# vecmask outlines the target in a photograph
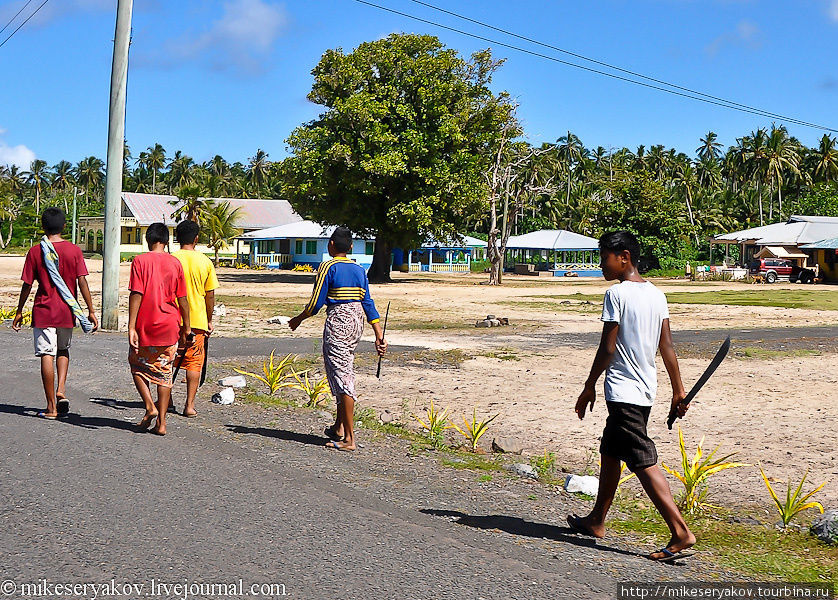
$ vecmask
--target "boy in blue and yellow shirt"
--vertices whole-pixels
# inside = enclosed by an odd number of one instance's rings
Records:
[[[327,313],[323,336],[323,354],[327,377],[331,391],[337,402],[337,415],[335,424],[324,430],[331,440],[326,447],[353,452],[356,448],[353,431],[355,394],[354,353],[363,333],[365,317],[375,332],[375,347],[380,356],[386,352],[387,345],[380,323],[380,317],[370,293],[366,270],[346,256],[352,249],[352,235],[348,228],[338,226],[330,237],[328,249],[331,259],[321,264],[318,270],[311,299],[301,313],[290,320],[289,325],[293,332],[305,319],[315,315],[325,304]]]

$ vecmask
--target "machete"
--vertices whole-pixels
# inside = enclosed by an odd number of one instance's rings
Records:
[[[688,405],[721,364],[728,353],[730,348],[731,342],[729,334],[726,339],[707,368],[686,396],[681,402],[681,404]],[[669,414],[667,422],[668,428],[671,430],[675,421],[678,417],[677,408],[673,407]]]
[[[386,310],[382,336],[386,334],[387,323],[389,315],[390,303],[389,301]],[[382,357],[383,356],[379,355],[376,377],[380,379],[381,368],[382,362]]]

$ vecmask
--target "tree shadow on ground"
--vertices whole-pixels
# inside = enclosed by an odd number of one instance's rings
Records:
[[[295,432],[281,429],[274,429],[262,427],[251,427],[240,425],[226,425],[227,429],[232,433],[259,435],[266,437],[321,447],[325,446],[329,439],[324,436]]]
[[[89,400],[94,403],[118,410],[124,410],[128,408],[137,409],[141,409],[145,407],[142,401],[127,401],[113,398],[91,397]]]
[[[115,429],[131,431],[137,431],[133,422],[105,417],[90,416],[86,416],[71,412],[67,415],[54,420],[57,423],[62,423],[80,427],[87,429],[98,429],[104,427],[109,427]],[[0,413],[11,414],[20,416],[47,420],[38,416],[45,408],[36,408],[0,403]]]
[[[314,282],[314,273],[304,273],[274,270],[258,271],[241,270],[234,273],[217,273],[218,280],[223,283],[282,283],[301,284]]]
[[[479,529],[493,530],[497,529],[513,535],[552,540],[577,546],[629,556],[642,556],[641,554],[602,544],[601,540],[581,536],[569,527],[533,522],[517,517],[502,515],[469,515],[458,511],[431,509],[421,509],[420,512],[429,515],[449,518],[459,524]]]

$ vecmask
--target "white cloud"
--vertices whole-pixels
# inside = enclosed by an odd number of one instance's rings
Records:
[[[752,49],[755,49],[761,46],[761,31],[757,25],[749,21],[744,20],[739,22],[734,30],[726,32],[718,36],[707,45],[705,50],[710,56],[714,56],[727,46],[740,46]]]
[[[0,165],[10,166],[15,165],[22,169],[28,169],[33,161],[36,157],[35,153],[27,147],[23,145],[10,146],[4,140],[0,139]],[[6,129],[0,128],[0,137],[6,133]]]
[[[187,35],[164,42],[162,54],[148,54],[138,57],[138,64],[148,64],[172,68],[188,61],[202,61],[217,70],[253,73],[262,70],[264,62],[287,24],[288,20],[283,6],[264,0],[229,0],[223,3],[223,15],[205,31],[196,35]]]
[[[838,0],[830,0],[828,7],[828,14],[832,20],[838,22]]]

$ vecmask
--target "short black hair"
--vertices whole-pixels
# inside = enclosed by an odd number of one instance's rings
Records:
[[[66,217],[64,211],[56,207],[49,207],[43,211],[41,219],[42,227],[44,231],[47,235],[54,235],[62,233],[66,222]]]
[[[337,227],[330,237],[330,241],[333,242],[336,250],[341,253],[349,253],[352,248],[353,240],[351,231],[346,227]]]
[[[145,238],[149,246],[159,243],[168,244],[169,240],[169,232],[167,227],[161,222],[151,223],[146,231]]]
[[[606,233],[600,237],[599,242],[600,251],[615,254],[619,254],[625,251],[629,252],[631,263],[637,267],[640,256],[640,244],[637,238],[633,233],[623,230]]]
[[[197,222],[187,219],[178,224],[175,231],[175,237],[178,243],[182,245],[187,244],[193,244],[197,239],[200,232],[200,228]]]

